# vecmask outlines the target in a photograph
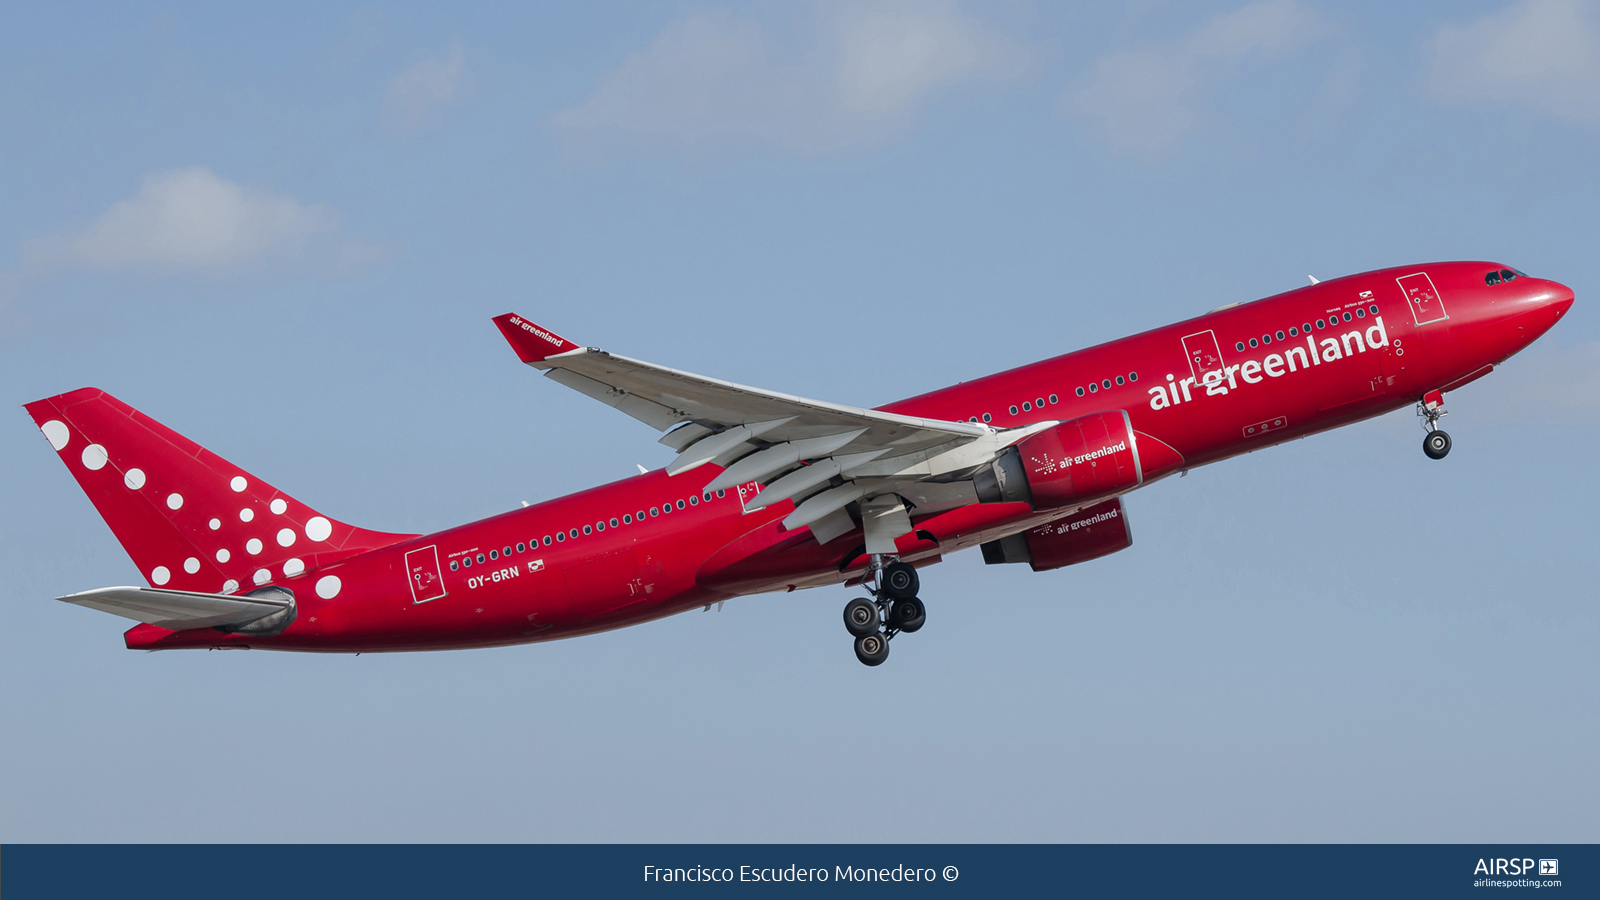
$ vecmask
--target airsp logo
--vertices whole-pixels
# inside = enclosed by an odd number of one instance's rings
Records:
[[[1529,858],[1506,858],[1486,859],[1480,858],[1474,871],[1474,875],[1506,875],[1519,876],[1533,873],[1535,860]],[[1558,875],[1558,859],[1542,859],[1538,861],[1539,875]]]

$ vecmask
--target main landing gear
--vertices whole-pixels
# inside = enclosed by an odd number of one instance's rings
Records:
[[[1429,391],[1419,404],[1418,413],[1424,420],[1423,426],[1426,432],[1422,451],[1431,459],[1443,459],[1450,451],[1452,444],[1450,436],[1445,432],[1437,428],[1437,421],[1448,414],[1443,407],[1443,397],[1441,391]]]
[[[925,605],[916,596],[920,586],[918,574],[911,565],[895,560],[885,563],[882,556],[874,555],[865,584],[872,598],[862,597],[849,601],[844,608],[844,619],[847,630],[855,637],[855,653],[864,665],[877,666],[887,659],[890,640],[898,633],[913,633],[922,627],[926,619]]]

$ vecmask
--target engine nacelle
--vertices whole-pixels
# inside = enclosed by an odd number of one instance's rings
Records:
[[[981,546],[986,564],[1028,563],[1034,571],[1046,571],[1098,558],[1128,548],[1132,543],[1131,530],[1120,498],[1113,498],[1056,521]]]
[[[1044,509],[1067,505],[1094,497],[1121,492],[1139,485],[1144,479],[1139,457],[1137,440],[1126,411],[1116,410],[1088,415],[1066,422],[1021,442],[1018,447],[1035,508]]]

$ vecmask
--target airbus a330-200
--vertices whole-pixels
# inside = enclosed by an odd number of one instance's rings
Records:
[[[1437,427],[1446,394],[1482,377],[1550,329],[1575,301],[1572,289],[1494,262],[1448,262],[1384,269],[1327,281],[871,409],[812,400],[704,377],[582,346],[515,314],[493,319],[523,364],[652,428],[677,457],[661,469],[428,535],[378,532],[340,523],[96,388],[85,388],[27,404],[27,410],[137,566],[146,584],[86,590],[59,599],[138,621],[124,637],[128,649],[239,648],[334,652],[413,651],[514,645],[601,632],[760,593],[837,585],[860,586],[842,613],[860,662],[880,665],[894,640],[925,626],[918,571],[959,550],[978,547],[985,562],[1054,570],[1126,549],[1133,543],[1122,495],[1186,470],[1416,404],[1429,458],[1444,459],[1452,439]]]

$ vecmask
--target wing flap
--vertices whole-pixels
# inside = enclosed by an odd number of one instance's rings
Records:
[[[249,597],[125,586],[98,589],[62,596],[58,600],[173,630],[242,624],[280,612],[289,606],[289,602],[260,597]]]

